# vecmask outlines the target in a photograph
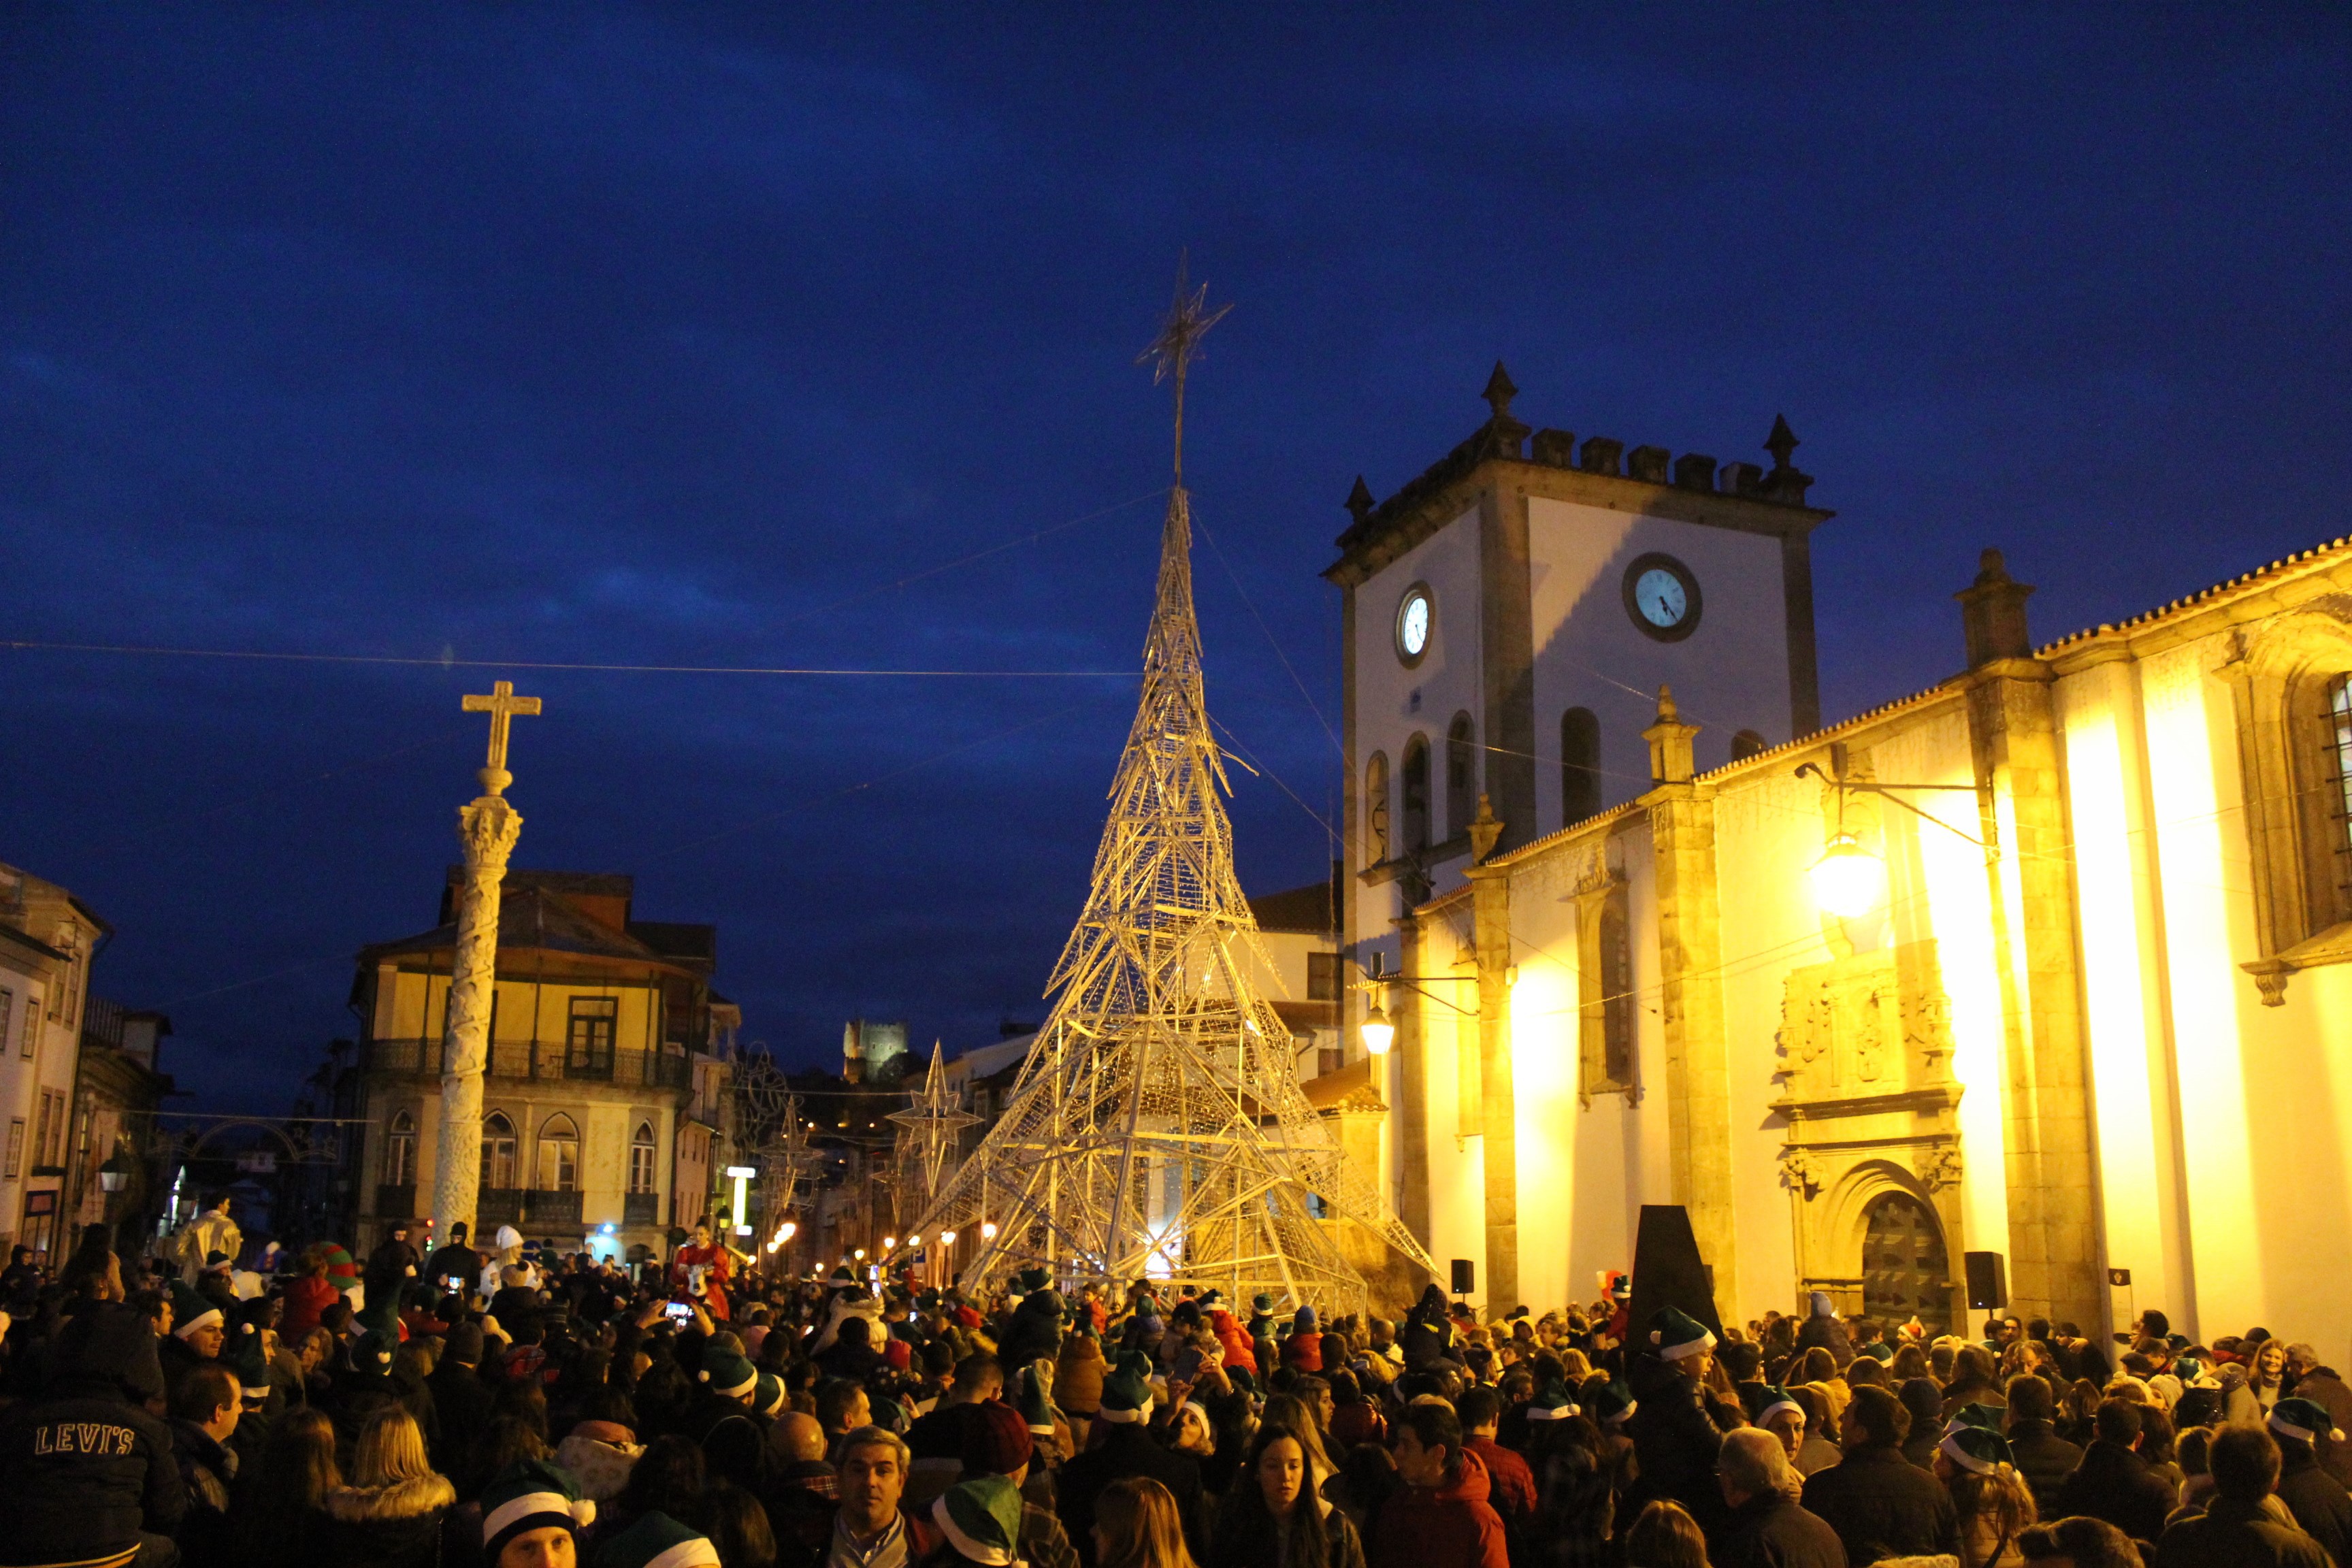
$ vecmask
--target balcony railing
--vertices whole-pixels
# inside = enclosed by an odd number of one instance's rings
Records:
[[[624,1223],[631,1227],[660,1225],[660,1194],[654,1192],[632,1192],[625,1195]]]
[[[572,1059],[567,1041],[503,1040],[493,1042],[486,1066],[488,1077],[526,1081],[578,1081],[675,1089],[690,1087],[690,1058],[666,1051],[625,1047]],[[372,1039],[363,1049],[363,1067],[372,1071],[436,1078],[442,1070],[442,1045],[438,1039]]]
[[[500,1225],[531,1227],[579,1228],[583,1222],[583,1194],[580,1190],[556,1191],[484,1187],[478,1190],[476,1229],[487,1233]]]

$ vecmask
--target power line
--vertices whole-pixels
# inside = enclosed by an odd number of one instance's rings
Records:
[[[413,657],[166,647],[155,646],[61,643],[13,639],[0,642],[0,649],[295,663],[584,672],[815,677],[1009,679],[1136,679],[1138,670],[898,669],[850,668],[665,665]]]

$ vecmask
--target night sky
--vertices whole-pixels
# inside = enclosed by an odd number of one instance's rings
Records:
[[[898,1017],[955,1049],[1042,1012],[1037,994],[1083,893],[1148,611],[1168,452],[1166,396],[1133,362],[1164,308],[1179,249],[1234,312],[1208,341],[1188,413],[1210,702],[1264,776],[1235,773],[1242,877],[1256,891],[1321,875],[1338,786],[1338,595],[1320,580],[1356,473],[1385,496],[1475,428],[1492,363],[1507,361],[1528,421],[1747,461],[1784,411],[1833,521],[1814,536],[1825,709],[1832,720],[1937,680],[1959,664],[1956,591],[1987,543],[2005,546],[2042,637],[2117,618],[2347,531],[2352,25],[2341,8],[1919,12],[1681,10],[1108,7],[840,10],[841,28],[746,21],[751,7],[21,7],[0,21],[0,640],[422,659],[1055,672],[953,679],[512,670],[549,710],[515,730],[520,865],[635,873],[640,918],[718,923],[723,989],[780,1056],[832,1058],[845,1016]],[[96,988],[175,1020],[167,1066],[211,1108],[277,1110],[346,1013],[355,949],[430,926],[484,728],[457,710],[498,668],[0,651],[0,857],[74,889],[116,927]]]

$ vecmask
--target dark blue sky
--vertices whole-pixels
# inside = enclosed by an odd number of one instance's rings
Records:
[[[1243,879],[1264,890],[1318,874],[1328,813],[1337,752],[1283,659],[1337,725],[1336,595],[1319,581],[1354,474],[1385,495],[1472,429],[1489,365],[1507,360],[1529,421],[1748,460],[1783,410],[1835,521],[1815,537],[1826,709],[1833,718],[1936,680],[1958,662],[1955,591],[1987,542],[2006,547],[2044,635],[2126,615],[2346,531],[2352,33],[2341,8],[2241,17],[2165,9],[1834,11],[1144,8],[845,11],[841,28],[746,21],[750,7],[237,8],[11,7],[0,30],[0,639],[467,659],[1064,670],[1130,668],[1144,628],[1166,453],[1164,397],[1137,367],[1181,247],[1234,310],[1196,377],[1190,458],[1212,705],[1272,777],[1236,776]],[[522,864],[635,872],[641,916],[719,924],[723,986],[780,1052],[830,1057],[845,1016],[898,1016],[956,1045],[1027,1016],[1081,896],[1132,686],[1115,679],[877,679],[520,672],[550,711],[517,727]],[[78,889],[119,927],[99,988],[175,1017],[174,1070],[215,1106],[275,1109],[323,1040],[341,1032],[353,950],[429,924],[481,735],[457,710],[495,670],[0,652],[0,856]]]

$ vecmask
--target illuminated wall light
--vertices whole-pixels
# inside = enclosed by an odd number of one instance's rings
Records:
[[[1376,1002],[1370,1010],[1360,1028],[1360,1037],[1368,1053],[1374,1057],[1384,1057],[1391,1049],[1396,1027]]]
[[[1885,866],[1880,858],[1864,848],[1851,834],[1840,833],[1832,839],[1820,860],[1811,868],[1811,878],[1816,900],[1823,910],[1836,917],[1849,919],[1864,916],[1878,907],[1885,889]]]

